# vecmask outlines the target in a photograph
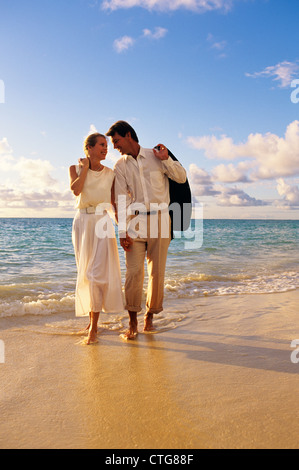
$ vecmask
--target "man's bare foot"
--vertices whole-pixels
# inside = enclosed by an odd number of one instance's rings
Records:
[[[122,339],[128,340],[135,339],[138,333],[138,329],[137,312],[133,312],[129,311],[129,328],[125,333],[120,335]]]
[[[155,327],[153,325],[153,314],[147,312],[144,317],[144,332],[148,332],[156,330],[155,329]]]
[[[88,332],[88,337],[86,341],[86,344],[89,344],[87,345],[98,342],[97,335],[97,330],[90,329],[89,334]]]
[[[131,340],[135,339],[138,334],[138,331],[133,331],[130,329],[128,329],[125,333],[121,334],[120,337],[125,340]]]

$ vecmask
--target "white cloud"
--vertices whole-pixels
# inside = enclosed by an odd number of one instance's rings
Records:
[[[190,164],[188,175],[190,181],[194,184],[196,184],[207,185],[212,183],[211,177],[207,171],[200,168],[195,164],[194,163]]]
[[[12,153],[12,149],[8,143],[7,138],[2,138],[4,139],[0,140],[0,155],[5,155],[10,154]]]
[[[242,189],[234,188],[223,188],[220,196],[218,199],[218,204],[221,206],[264,206],[268,204],[264,201],[252,197],[245,193]]]
[[[269,66],[260,72],[248,73],[244,74],[248,77],[256,78],[260,77],[273,78],[274,81],[279,81],[279,87],[284,88],[290,86],[293,78],[299,69],[299,65],[295,62],[283,61],[273,66]]]
[[[251,165],[247,162],[241,162],[236,166],[232,164],[225,165],[223,164],[216,166],[212,171],[213,180],[218,181],[229,183],[244,182],[248,182],[250,177],[246,174]]]
[[[20,187],[28,187],[32,190],[33,188],[38,189],[42,189],[46,187],[50,187],[56,183],[56,180],[50,175],[53,170],[53,166],[47,161],[39,159],[35,160],[23,157],[20,157],[14,165],[14,171],[19,172],[19,179],[18,183]]]
[[[151,39],[155,39],[157,40],[162,38],[167,34],[168,30],[162,27],[156,27],[154,31],[152,31],[148,29],[144,29],[143,32],[143,36]]]
[[[114,43],[114,47],[117,52],[120,53],[126,50],[130,47],[132,47],[135,41],[132,37],[128,36],[124,36],[120,38],[115,40]]]
[[[1,207],[28,207],[29,202],[31,206],[34,204],[39,207],[48,207],[50,203],[58,208],[59,202],[72,200],[71,193],[67,190],[61,192],[57,190],[48,190],[46,189],[39,191],[30,190],[28,187],[26,191],[19,190],[16,188],[7,187],[7,185],[0,185],[0,198],[2,203],[5,202],[5,204]]]
[[[243,160],[236,163],[222,163],[212,168],[208,171],[199,167],[195,164],[190,165],[188,175],[193,195],[197,198],[212,196],[218,206],[233,207],[252,207],[271,206],[283,209],[299,209],[299,184],[289,183],[284,179],[299,176],[299,121],[294,121],[288,125],[284,136],[280,137],[272,133],[260,134],[250,134],[245,143],[235,144],[231,138],[224,136],[218,139],[214,136],[188,137],[189,144],[198,150],[204,150],[207,157],[226,160],[230,160],[247,157],[247,160]],[[275,191],[275,179],[276,181],[276,189],[281,198],[275,201],[275,196],[266,200],[259,199],[249,194],[239,187],[229,187],[233,183],[245,184],[247,188],[255,182],[269,180],[271,191]]]
[[[224,39],[223,41],[213,43],[211,47],[211,48],[219,50],[223,50],[226,47],[227,43]]]
[[[199,13],[203,13],[207,11],[218,10],[222,10],[226,11],[231,8],[234,0],[104,0],[102,3],[102,8],[109,10],[126,9],[136,7],[141,7],[151,11],[151,10],[168,11],[172,11],[180,9],[187,9]]]
[[[56,170],[49,161],[45,160],[22,157],[17,158],[12,155],[12,149],[8,144],[7,139],[2,139],[0,147],[0,151],[5,150],[10,150],[10,154],[7,154],[2,157],[1,167],[0,202],[1,215],[5,215],[8,213],[11,217],[16,213],[11,210],[21,210],[18,216],[22,214],[26,216],[22,209],[33,209],[35,208],[39,210],[56,208],[55,214],[59,216],[58,210],[70,211],[74,206],[74,199],[69,187],[67,172],[64,176],[64,180],[59,180],[52,175]]]
[[[210,32],[207,37],[207,41],[211,44],[211,49],[215,49],[219,51],[221,51],[226,48],[227,44],[227,41],[225,40],[219,41],[218,42]]]
[[[217,178],[214,177],[218,170],[218,177],[222,176],[222,182],[233,181],[231,175],[229,166],[225,168],[216,167],[217,171],[213,170],[211,175],[205,170],[199,167],[195,164],[191,164],[189,167],[188,177],[193,196],[199,199],[203,197],[210,196],[215,197],[216,203],[220,206],[242,207],[245,206],[249,207],[256,206],[263,206],[268,203],[250,196],[242,190],[236,187],[233,188],[219,184],[215,185],[213,181]],[[233,180],[236,181],[237,177]]]
[[[251,172],[250,178],[253,180],[266,179],[273,179],[281,177],[295,176],[299,174],[299,121],[296,120],[288,125],[284,137],[280,137],[275,134],[270,133],[262,134],[258,133],[249,135],[245,143],[235,144],[230,137],[224,136],[218,139],[214,136],[190,137],[187,140],[191,147],[200,150],[204,150],[206,156],[211,159],[233,160],[246,157],[251,159],[251,163],[243,162],[243,169],[250,168]],[[231,170],[232,176],[237,174],[241,175],[240,171],[241,169],[240,165],[236,174],[236,167],[226,167],[226,171]],[[225,169],[222,165],[216,172],[216,176],[219,180],[219,172]],[[226,182],[228,180],[226,175]]]
[[[268,204],[263,201],[250,196],[240,189],[236,188],[230,188],[224,187],[221,194],[218,199],[218,204],[222,206],[263,206]]]
[[[91,124],[89,129],[89,133],[88,135],[95,133],[99,132],[98,131],[95,125],[93,124]]]
[[[129,36],[124,36],[114,41],[114,49],[118,52],[116,53],[121,53],[133,46],[136,41],[136,39]],[[162,27],[156,27],[153,31],[149,29],[144,29],[143,32],[142,37],[155,40],[158,40],[162,38],[167,34],[168,30]]]
[[[188,176],[189,182],[192,188],[192,192],[193,196],[199,197],[206,196],[214,196],[220,193],[214,189],[211,177],[207,171],[198,167],[196,164],[190,164],[189,169]]]
[[[234,145],[232,138],[230,138],[224,135],[219,139],[213,135],[211,136],[193,137],[192,135],[186,139],[190,146],[198,150],[204,150],[207,157],[211,159],[218,159],[231,160],[241,155],[239,146]]]
[[[299,208],[299,188],[296,184],[292,186],[288,184],[281,178],[280,177],[277,181],[278,185],[277,186],[277,190],[280,196],[284,196],[283,202],[284,201],[285,202],[287,206],[298,206]]]

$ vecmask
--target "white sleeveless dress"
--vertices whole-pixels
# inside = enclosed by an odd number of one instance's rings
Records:
[[[122,312],[124,308],[120,267],[117,244],[112,219],[104,209],[111,206],[111,189],[114,178],[114,172],[105,166],[101,172],[89,170],[81,194],[77,197],[76,206],[78,210],[73,221],[72,237],[77,267],[77,277],[75,303],[76,316],[87,316],[91,311],[96,312],[115,313]],[[77,175],[80,167],[76,166]],[[92,214],[92,210],[96,207],[96,211]]]

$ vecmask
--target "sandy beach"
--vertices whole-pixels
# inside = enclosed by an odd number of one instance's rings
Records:
[[[80,337],[71,334],[77,326],[84,325],[86,321],[63,314],[37,317],[31,315],[0,319],[0,339],[5,347],[5,361],[0,366],[1,387],[0,406],[1,419],[0,432],[0,449],[23,449],[221,449],[298,448],[298,406],[299,364],[291,362],[291,341],[299,337],[298,308],[299,290],[285,293],[250,295],[233,295],[174,301],[176,310],[184,312],[184,319],[154,334],[139,334],[135,341],[125,342],[120,339],[118,331],[100,330],[98,343],[90,346],[83,345]],[[165,304],[165,310],[174,308],[174,303]]]

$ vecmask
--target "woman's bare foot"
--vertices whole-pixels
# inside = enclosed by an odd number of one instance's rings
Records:
[[[80,335],[88,335],[89,330],[91,325],[91,311],[89,314],[89,323],[86,328],[85,328],[81,330],[79,330],[77,334]]]
[[[90,324],[87,341],[86,340],[86,344],[90,344],[98,342],[97,341],[97,326],[100,312],[93,312],[92,310],[90,318]]]
[[[156,330],[155,329],[155,327],[153,325],[153,314],[147,312],[144,317],[144,332],[148,332]]]
[[[89,331],[90,326],[90,322],[87,327],[85,329],[79,330],[77,334],[80,335],[87,335]]]

